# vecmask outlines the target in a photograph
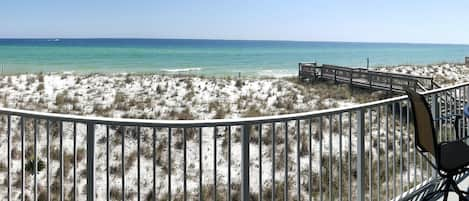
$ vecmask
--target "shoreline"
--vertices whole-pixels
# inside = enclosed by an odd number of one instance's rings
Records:
[[[131,74],[132,75],[149,75],[172,76],[183,76],[209,78],[245,78],[252,79],[261,78],[259,79],[268,78],[281,78],[296,77],[298,72],[298,68],[291,69],[291,70],[279,68],[268,69],[268,68],[255,71],[243,72],[241,68],[239,72],[234,71],[230,72],[218,72],[214,73],[204,72],[204,67],[200,67],[194,66],[194,67],[164,68],[154,71],[147,70],[141,71],[128,71],[128,69],[117,69],[117,71],[104,71],[99,70],[95,71],[89,70],[76,71],[78,70],[60,71],[41,71],[9,72],[2,72],[0,76],[7,76],[29,74],[64,74],[87,75],[92,75],[96,74],[101,75],[113,75],[111,76]],[[426,64],[408,64],[404,63],[396,65],[389,65],[379,64],[370,66],[370,70],[392,72],[392,69],[398,69],[403,67],[408,68],[421,68],[436,67],[444,65],[457,66],[465,66],[465,64],[461,62],[449,62],[441,61],[443,62],[438,62]],[[366,68],[366,66],[348,66],[352,68]],[[1,63],[0,66],[3,65],[7,68],[7,65]],[[348,65],[337,65],[340,66],[346,66]],[[322,62],[317,64],[323,64]]]

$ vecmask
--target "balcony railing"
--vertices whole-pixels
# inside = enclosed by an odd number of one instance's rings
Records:
[[[0,138],[0,147],[2,151],[0,158],[0,178],[5,178],[1,183],[0,195],[2,200],[223,200],[394,200],[414,199],[428,191],[429,185],[438,180],[430,165],[415,151],[410,105],[406,96],[402,96],[349,107],[294,114],[252,118],[215,120],[184,120],[180,121],[116,119],[55,114],[0,108],[0,128],[4,131]],[[439,116],[451,113],[462,113],[462,106],[468,102],[469,82],[449,87],[425,92],[434,115]],[[449,140],[456,137],[451,123],[438,119],[439,140]],[[466,119],[460,125],[461,132],[467,130]]]

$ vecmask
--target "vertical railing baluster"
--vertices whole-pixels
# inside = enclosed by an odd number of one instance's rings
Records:
[[[24,172],[25,166],[24,160],[25,156],[25,139],[24,117],[21,116],[20,123],[21,129],[20,133],[21,131],[21,178],[22,176],[21,183],[21,200],[24,201],[25,197],[25,170]]]
[[[60,121],[59,126],[60,148],[60,201],[63,201],[64,199],[64,157],[63,140],[63,123],[64,122]]]
[[[332,146],[333,134],[332,136],[333,128],[332,130],[333,124],[332,119],[332,115],[329,115],[329,158],[328,168],[329,174],[328,173],[329,182],[328,180],[329,200],[331,201],[333,200],[333,196],[332,181],[333,177],[332,166],[332,157],[333,151]]]
[[[155,201],[157,200],[156,195],[156,164],[157,166],[156,157],[156,128],[153,127],[152,129],[153,131],[152,136],[153,154],[153,183],[152,181],[153,186],[152,190],[153,196],[152,195],[153,201]]]
[[[11,199],[11,172],[10,174],[11,166],[11,117],[9,114],[7,117],[7,169],[8,167],[7,174],[7,197],[8,201],[12,200]]]
[[[385,158],[386,156],[385,163],[385,167],[386,171],[385,173],[385,177],[386,183],[385,181],[386,189],[386,200],[389,200],[389,167],[388,163],[389,155],[389,113],[388,111],[389,105],[387,105],[385,106],[385,110],[386,116],[385,114],[386,120],[385,118],[386,132],[386,136],[385,143],[386,141],[386,146],[385,153],[386,151]]]
[[[413,147],[413,159],[414,165],[413,163],[414,169],[414,177],[413,182],[414,180],[413,184],[414,188],[417,184],[417,156],[416,151],[414,147],[415,146],[411,146]],[[413,145],[415,145],[415,137],[411,143]],[[408,105],[411,107],[411,104]],[[414,131],[415,133],[415,128]]]
[[[259,124],[258,127],[258,133],[259,155],[259,189],[258,200],[261,201],[262,201],[263,184],[262,177],[262,124]],[[231,201],[230,199],[229,201]]]
[[[402,121],[403,117],[402,106],[402,102],[399,102],[398,107],[399,105],[399,115],[400,137],[399,145],[400,149],[400,172],[399,170],[400,178],[400,194],[404,193],[403,172],[403,162],[404,164],[403,157],[404,152],[403,147],[403,125]]]
[[[228,126],[228,201],[231,201],[231,126]]]
[[[50,122],[51,121],[47,120],[46,125],[46,153],[47,151],[46,156],[47,154],[46,158],[47,162],[46,175],[47,197],[47,201],[50,201],[51,197],[50,196]]]
[[[365,174],[365,142],[364,138],[365,130],[365,113],[364,109],[361,109],[357,111],[357,163],[357,200],[364,201],[365,199],[365,191],[364,187],[365,181],[364,182]]]
[[[408,186],[407,190],[409,190],[411,189],[410,182],[411,182],[410,177],[410,162],[411,158],[410,153],[410,148],[413,144],[411,143],[410,124],[410,110],[409,105],[410,107],[410,101],[407,101],[406,110],[406,120],[407,138],[407,176],[407,185],[405,186]]]
[[[322,169],[322,143],[323,131],[322,127],[323,120],[322,116],[320,116],[319,121],[319,178],[319,182],[320,200],[322,201],[323,199],[322,181],[323,172]]]
[[[200,127],[199,130],[199,163],[199,196],[199,201],[202,201],[203,199],[203,194],[202,177],[202,171],[203,173],[202,164],[203,159],[202,156],[202,127]]]
[[[73,174],[73,200],[76,201],[77,199],[77,179],[76,175],[77,159],[77,147],[76,140],[77,142],[76,133],[76,122],[73,122],[73,167],[74,165]]]
[[[276,138],[275,126],[275,122],[273,122],[272,125],[272,196],[271,194],[272,201],[275,200],[275,191],[276,193],[275,186],[275,168],[276,168],[275,164],[275,160]]]
[[[287,201],[288,199],[288,190],[289,186],[288,181],[288,121],[286,121],[285,124],[285,130],[284,143],[285,141],[284,148],[284,177],[285,175],[284,182],[284,201]]]
[[[312,119],[310,119],[308,120],[309,124],[308,145],[309,145],[308,152],[308,173],[308,197],[309,201],[313,200],[312,199]]]
[[[140,172],[141,166],[141,159],[140,161],[141,156],[140,143],[141,145],[140,127],[138,126],[136,126],[137,132],[136,130],[137,138],[137,201],[140,201],[141,193],[140,185],[141,181],[140,176],[141,176]]]
[[[458,88],[459,96],[459,102],[458,107],[461,107],[461,109],[458,109],[459,113],[462,115],[464,115],[464,112],[463,112],[465,104],[464,100],[465,96],[464,91],[462,91],[462,88]],[[461,124],[462,122],[462,126],[460,130],[461,136],[462,137],[466,137],[464,130],[465,128],[465,121],[463,117]]]
[[[214,154],[213,158],[214,156],[213,170],[214,170],[213,174],[214,179],[213,188],[213,200],[217,200],[217,164],[216,166],[217,162],[217,127],[214,127],[213,136]]]
[[[296,120],[296,134],[297,132],[296,139],[296,150],[297,154],[296,163],[297,161],[296,170],[296,176],[297,194],[297,200],[300,201],[301,195],[300,178],[300,136],[300,120]]]
[[[186,128],[183,128],[183,179],[184,177],[183,186],[183,200],[186,201],[187,199],[187,149]]]
[[[33,194],[33,200],[37,200],[37,167],[38,163],[37,154],[37,142],[38,128],[37,123],[38,125],[37,119],[34,119],[34,162],[34,171],[33,169],[34,177]]]
[[[248,125],[244,125],[242,128],[241,145],[242,143],[241,156],[241,175],[242,179],[241,186],[241,199],[242,201],[246,201],[250,200],[249,183],[249,169],[250,165],[249,156],[249,142],[250,134],[249,136],[250,128]]]
[[[393,149],[392,162],[392,171],[393,185],[392,194],[393,198],[396,197],[396,187],[397,189],[396,182],[396,176],[397,178],[396,171],[396,142],[395,144],[396,138],[396,120],[395,107],[396,103],[393,103],[392,106],[392,126],[393,132],[392,145]]]
[[[168,200],[171,200],[171,171],[172,173],[171,167],[172,169],[171,162],[171,138],[172,132],[171,134],[172,129],[170,128],[168,128],[168,154],[168,182]]]
[[[349,138],[348,141],[349,144],[348,149],[348,186],[348,201],[351,201],[352,199],[352,173],[351,175],[352,164],[351,159],[352,161],[352,112],[348,112],[349,129],[348,138]]]
[[[342,131],[342,113],[339,113],[339,165],[339,174],[338,172],[339,180],[339,187],[338,192],[339,196],[339,200],[342,200]]]
[[[378,106],[377,109],[377,150],[377,158],[378,156],[377,162],[378,160],[377,167],[377,200],[379,201],[381,198],[381,179],[380,181],[381,175],[380,167],[381,165],[381,156],[380,158],[381,152],[380,146],[381,142],[381,106]]]
[[[124,163],[125,155],[125,137],[126,127],[123,127],[122,131],[121,140],[121,175],[122,185],[121,200],[124,201],[125,199],[125,161]]]
[[[368,109],[369,119],[369,158],[369,168],[368,166],[369,172],[369,182],[370,200],[373,200],[373,179],[372,164],[373,156],[372,158],[373,147],[372,142],[373,144],[373,139],[372,115],[372,109],[370,108]]]
[[[87,165],[86,169],[87,175],[87,182],[86,186],[87,190],[87,201],[94,201],[95,199],[95,125],[92,123],[88,123],[87,126],[87,136],[86,134],[87,142],[86,140],[87,146]]]
[[[106,200],[109,201],[111,197],[110,196],[110,172],[109,161],[110,157],[109,136],[109,125],[106,125]],[[154,197],[154,194],[153,195]]]
[[[431,113],[433,116],[434,117],[438,117],[437,114],[437,98],[436,94],[432,94],[431,97]],[[438,171],[434,170],[432,172],[432,177],[436,177],[437,176],[437,172]]]
[[[444,116],[448,116],[448,96],[447,92],[443,93],[445,94],[445,99],[444,97],[445,104],[444,102],[445,108],[444,106],[445,111],[444,112]],[[447,120],[445,119],[443,119],[444,127],[444,140],[447,141],[448,141],[448,137]]]
[[[462,130],[465,135],[463,136],[466,137],[468,136],[468,131],[467,127],[469,127],[468,122],[467,124],[467,119],[465,118],[463,118],[463,130]],[[462,87],[461,89],[463,93],[463,105],[466,106],[467,104],[467,92],[466,87]],[[467,140],[466,141],[467,143]]]

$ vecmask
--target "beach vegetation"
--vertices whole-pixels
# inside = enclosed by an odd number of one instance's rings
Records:
[[[244,83],[241,79],[237,79],[235,82],[235,86],[238,88],[241,88],[244,84]]]
[[[189,91],[185,94],[183,98],[185,101],[189,101],[192,100],[195,95],[195,93],[193,89],[191,87],[190,91]]]
[[[43,91],[44,89],[45,88],[43,83],[41,83],[38,85],[36,90],[39,91]]]
[[[114,97],[114,104],[124,103],[126,99],[126,97],[125,93],[118,91],[117,91]]]
[[[257,117],[262,115],[262,113],[259,107],[260,106],[254,105],[250,105],[244,113],[243,116],[246,117]]]
[[[38,198],[38,201],[47,201],[47,192],[43,190],[42,189],[39,193],[37,200]]]
[[[65,101],[68,94],[68,92],[69,91],[65,90],[62,92],[57,94],[55,98],[55,103],[57,106],[61,106],[65,104]]]
[[[110,192],[109,190],[110,195],[110,199],[113,200],[121,200],[121,194],[122,196],[120,189],[116,187],[111,187]]]
[[[41,72],[37,74],[37,80],[42,83],[44,82],[44,74]]]
[[[34,157],[31,157],[27,162],[25,165],[25,170],[32,175],[33,173],[34,175],[34,165],[35,161]],[[45,162],[41,159],[40,158],[37,162],[37,172],[41,172],[45,167]]]
[[[7,168],[4,162],[0,162],[0,172],[4,172],[8,169]]]

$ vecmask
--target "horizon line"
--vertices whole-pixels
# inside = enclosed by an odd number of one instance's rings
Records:
[[[351,41],[329,40],[322,40],[324,41],[316,40],[291,40],[285,39],[287,40],[281,39],[235,39],[223,38],[219,39],[215,38],[182,38],[184,37],[179,38],[175,37],[176,38],[168,37],[0,37],[0,40],[21,40],[21,39],[25,40],[46,39],[56,39],[65,40],[69,39],[76,40],[82,39],[85,40],[89,40],[110,39],[108,40],[117,39],[144,40],[195,40],[218,41],[254,41],[277,42],[297,42],[301,43],[310,42],[336,43],[356,43],[379,44],[405,44],[428,45],[463,45],[467,46],[469,43],[450,43],[428,42],[412,42],[400,41],[396,42],[376,41]]]

